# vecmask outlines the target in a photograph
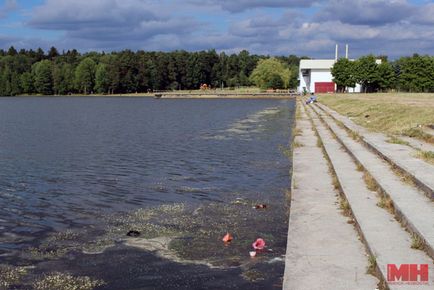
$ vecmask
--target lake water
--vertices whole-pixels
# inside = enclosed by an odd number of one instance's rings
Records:
[[[293,100],[156,100],[147,98],[16,97],[0,99],[0,264],[32,266],[29,281],[58,268],[71,273],[104,279],[106,283],[101,289],[133,289],[164,289],[173,282],[164,275],[145,282],[140,277],[149,277],[155,267],[131,278],[136,284],[118,285],[103,273],[72,265],[70,260],[83,261],[90,258],[71,247],[77,253],[66,260],[64,256],[36,258],[26,254],[29,248],[39,248],[56,233],[75,232],[83,243],[109,227],[108,217],[128,215],[141,208],[153,210],[164,204],[188,206],[192,212],[202,207],[210,212],[199,219],[216,216],[217,221],[223,213],[213,211],[212,206],[218,205],[234,212],[234,220],[227,222],[239,225],[241,234],[244,230],[253,236],[255,229],[261,229],[263,236],[269,229],[270,239],[276,242],[275,249],[284,247],[286,240],[285,192],[289,187],[290,160],[284,154],[290,139],[295,105]],[[194,272],[206,277],[207,267],[187,269],[188,276],[195,281],[185,285],[178,281],[178,288],[201,289],[218,289],[219,283],[231,277],[235,288],[246,284],[251,289],[263,289],[264,281],[270,284],[275,283],[268,279],[239,279],[244,259],[239,259],[235,266],[226,268],[236,270],[208,270],[216,283],[204,287],[205,280],[194,280]],[[143,255],[163,268],[158,272],[185,267],[185,262],[169,261],[160,255],[151,257],[149,251],[131,252],[124,244],[123,248],[110,248],[130,260]],[[262,213],[250,207],[259,201],[275,206],[275,210],[269,209],[262,218],[281,225],[263,225],[261,218]],[[244,244],[232,247],[238,250],[246,248],[247,256],[249,249]],[[202,231],[208,224],[202,224],[191,231]],[[250,225],[241,215],[252,216]],[[219,241],[214,247],[220,246],[221,240],[219,236],[213,238]],[[277,227],[280,237],[273,239]],[[229,206],[246,206],[240,210]],[[91,258],[98,261],[97,254],[92,254]],[[267,261],[277,257],[274,253]],[[284,268],[280,262],[279,271]]]

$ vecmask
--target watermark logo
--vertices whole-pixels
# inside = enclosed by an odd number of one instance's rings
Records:
[[[399,264],[401,265],[393,264],[387,264],[387,279],[389,284],[395,284],[418,285],[428,285],[429,277],[429,271],[428,264]]]

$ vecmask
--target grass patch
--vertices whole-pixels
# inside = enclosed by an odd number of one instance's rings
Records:
[[[411,247],[412,249],[423,250],[425,246],[423,239],[421,239],[418,235],[412,234],[412,240]]]
[[[376,275],[376,271],[377,265],[376,257],[372,255],[370,255],[368,259],[367,274],[369,274],[374,276]]]
[[[338,179],[336,175],[334,174],[332,174],[332,184],[335,190],[339,190],[340,186],[339,180]]]
[[[293,147],[296,148],[302,147],[305,146],[301,143],[297,141],[294,141],[293,143]]]
[[[395,144],[410,146],[410,143],[399,138],[395,136],[391,136],[387,141],[388,143]]]
[[[384,209],[388,210],[389,213],[394,214],[394,208],[393,201],[389,198],[391,197],[382,196],[378,202],[377,201],[377,206]]]
[[[364,171],[364,167],[358,162],[356,162],[356,170],[360,172]]]
[[[408,174],[404,172],[400,169],[394,165],[391,165],[391,168],[395,175],[397,175],[401,180],[402,181],[407,184],[412,186],[416,186],[416,185],[413,178]]]
[[[317,138],[317,145],[316,143],[317,147],[322,148],[323,144],[322,140],[319,138]]]
[[[301,113],[300,108],[298,103],[296,106],[296,120],[301,120],[302,118],[302,117]]]
[[[351,138],[356,141],[362,140],[361,139],[361,137],[357,132],[350,130],[348,133]]]
[[[417,153],[417,157],[422,159],[427,162],[431,164],[434,164],[434,152],[432,151],[420,151]]]
[[[342,211],[342,214],[347,217],[349,217],[351,214],[351,209],[349,204],[348,201],[342,198],[340,198],[339,206]]]
[[[425,132],[420,128],[408,128],[410,129],[406,129],[402,132],[402,136],[403,135],[410,137],[419,139],[429,143],[434,144],[434,136]]]
[[[302,130],[299,128],[295,128],[294,132],[294,136],[301,136],[302,134]]]
[[[377,93],[375,94],[328,94],[319,96],[319,101],[323,103],[341,114],[351,118],[354,122],[371,130],[388,134],[397,135],[403,134],[420,139],[430,143],[434,143],[434,136],[425,133],[417,127],[422,126],[426,126],[434,123],[434,93],[425,94],[405,93]]]
[[[377,183],[373,177],[366,171],[365,170],[363,177],[363,178],[368,189],[375,192],[379,191],[379,187]]]

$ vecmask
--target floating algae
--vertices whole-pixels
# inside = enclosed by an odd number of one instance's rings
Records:
[[[99,238],[97,239],[92,241],[87,244],[86,244],[81,247],[81,251],[85,254],[95,255],[96,254],[100,254],[104,252],[107,249],[111,247],[115,246],[115,242],[111,239],[105,238]]]
[[[180,203],[136,210],[127,214],[110,215],[105,218],[106,225],[104,229],[87,229],[80,232],[67,231],[55,234],[41,242],[40,246],[31,250],[32,257],[36,260],[60,260],[69,253],[78,252],[86,254],[103,254],[109,247],[114,249],[122,247],[138,249],[154,253],[158,257],[177,263],[187,265],[191,264],[207,266],[211,269],[222,269],[237,268],[241,270],[242,278],[252,282],[262,281],[261,277],[252,272],[258,263],[264,263],[276,257],[284,254],[286,243],[286,226],[287,218],[285,205],[272,200],[258,200],[237,198],[226,203],[212,203],[204,204],[197,208]],[[261,254],[252,260],[249,255],[252,243],[259,237],[265,239],[268,245],[273,248],[273,252]],[[228,246],[221,242],[221,237],[229,231],[233,236],[233,240]],[[263,202],[267,203],[267,209],[261,211],[255,210],[255,205]],[[137,237],[130,237],[126,234],[131,231],[136,231],[141,234]],[[74,289],[88,289],[86,288],[70,288]],[[57,279],[61,276],[53,276]]]
[[[271,117],[276,116],[280,113],[282,113],[282,110],[276,107],[271,107],[249,115],[246,118],[238,120],[232,124],[227,128],[223,130],[217,131],[220,133],[212,136],[203,136],[204,139],[227,140],[235,137],[243,139],[250,140],[252,134],[257,134],[262,132],[266,130],[266,129],[263,123]]]
[[[55,259],[61,257],[62,257],[70,251],[79,248],[82,244],[79,239],[80,234],[71,230],[67,230],[62,232],[56,232],[50,236],[37,247],[31,247],[27,250],[27,254],[31,256],[32,259],[39,260]]]
[[[0,265],[0,289],[9,289],[10,286],[20,283],[21,279],[27,274],[27,272],[26,268],[22,267],[14,267],[6,265]]]
[[[103,281],[90,278],[91,277],[83,276],[75,277],[71,275],[62,273],[52,273],[44,276],[34,282],[32,286],[36,290],[91,290],[97,287],[105,284]]]
[[[243,199],[241,204],[238,199],[228,203],[210,203],[194,209],[181,204],[166,205],[151,209],[140,209],[130,214],[111,218],[107,231],[103,239],[120,241],[126,245],[154,252],[160,256],[179,263],[191,263],[204,264],[215,267],[227,267],[240,266],[251,261],[248,258],[248,251],[253,241],[259,236],[263,237],[270,245],[274,244],[277,252],[284,252],[286,223],[286,212],[284,206],[271,202],[267,202],[272,210],[259,213],[253,208],[259,201]],[[235,238],[229,247],[222,246],[221,236],[230,230]],[[125,236],[131,229],[140,232],[140,237],[134,238]],[[274,233],[270,233],[270,225],[282,225],[273,229]]]
[[[173,238],[169,237],[159,237],[157,238],[148,239],[142,238],[130,238],[125,240],[125,245],[137,248],[155,252],[159,257],[167,259],[178,263],[185,264],[190,264],[205,265],[211,268],[222,268],[220,267],[215,267],[211,264],[205,261],[197,260],[186,260],[179,258],[174,251],[169,248],[169,244],[172,242]]]
[[[258,270],[252,269],[253,270],[248,270],[244,272],[243,271],[242,277],[247,280],[253,282],[255,282],[265,280],[264,274]]]

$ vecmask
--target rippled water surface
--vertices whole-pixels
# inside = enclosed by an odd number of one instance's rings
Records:
[[[71,229],[104,226],[104,216],[131,212],[140,208],[152,208],[164,204],[186,204],[193,207],[209,204],[227,204],[236,198],[285,202],[284,192],[289,186],[290,161],[281,152],[289,143],[294,109],[294,100],[158,100],[143,98],[94,98],[18,97],[0,99],[0,259],[14,256],[18,252],[38,243],[50,234]]]

